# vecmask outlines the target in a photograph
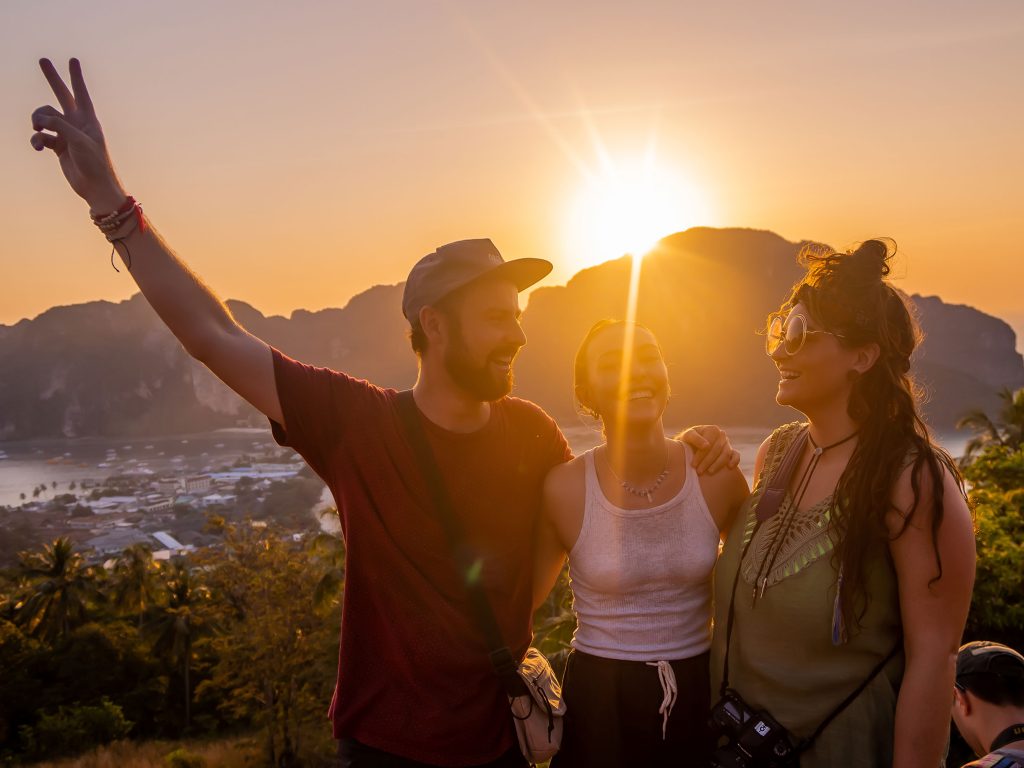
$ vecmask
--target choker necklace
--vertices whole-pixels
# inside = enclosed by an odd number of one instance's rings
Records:
[[[609,471],[622,488],[632,495],[647,499],[648,503],[651,503],[654,492],[657,490],[669,474],[669,458],[668,453],[666,450],[665,465],[663,469],[650,486],[642,488],[635,486],[620,478],[615,472],[607,455],[607,446],[606,449],[604,459]]]
[[[855,431],[846,437],[829,445],[823,446],[818,445],[808,430],[807,435],[809,441],[814,448],[814,456],[819,456],[826,451],[839,446],[851,440],[859,434],[859,430]]]

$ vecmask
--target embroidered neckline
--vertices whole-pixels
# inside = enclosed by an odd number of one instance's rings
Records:
[[[754,585],[774,544],[778,550],[769,573],[760,575],[766,588],[800,572],[834,550],[834,543],[829,533],[834,494],[830,494],[804,510],[793,510],[793,496],[788,490],[777,514],[761,526],[749,547],[739,569],[747,585]],[[769,477],[781,462],[789,445],[804,425],[793,423],[780,428],[773,437],[762,473],[757,479],[759,484],[748,502],[744,533],[742,544],[745,548],[757,528],[756,507]],[[788,514],[792,517],[784,541],[777,541],[780,526]]]

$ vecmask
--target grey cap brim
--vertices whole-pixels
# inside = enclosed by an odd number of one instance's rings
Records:
[[[505,262],[489,271],[471,280],[467,284],[472,283],[485,278],[507,280],[515,285],[518,291],[522,291],[540,281],[552,271],[553,265],[547,260],[536,258],[521,258]]]

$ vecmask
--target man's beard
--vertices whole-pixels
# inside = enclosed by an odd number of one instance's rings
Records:
[[[474,363],[466,347],[460,328],[455,328],[444,357],[445,368],[456,384],[466,392],[482,401],[495,401],[510,393],[513,386],[513,376],[511,364],[507,373],[495,373],[491,367],[491,360],[504,357],[514,357],[518,350],[518,346],[505,346],[494,349],[490,352],[481,366]]]

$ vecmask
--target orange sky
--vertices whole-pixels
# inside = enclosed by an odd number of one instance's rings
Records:
[[[0,10],[0,198],[4,235],[0,249],[0,323],[10,324],[57,304],[128,297],[135,289],[128,275],[110,269],[106,244],[88,221],[85,205],[66,187],[52,158],[28,148],[31,109],[52,100],[34,62],[41,55],[82,58],[120,175],[173,246],[223,297],[245,299],[267,314],[339,305],[370,284],[400,282],[415,259],[447,240],[490,235],[507,257],[538,254],[554,261],[556,283],[604,255],[585,247],[572,229],[574,203],[594,177],[654,148],[659,171],[680,180],[693,197],[678,200],[678,219],[663,234],[696,224],[769,228],[789,239],[816,238],[840,247],[876,234],[894,237],[905,257],[897,272],[903,288],[977,306],[1024,330],[1021,180],[1024,176],[1024,5],[1019,0],[966,2],[607,3],[391,2],[366,3],[246,2],[135,4],[65,2],[4,4]]]

